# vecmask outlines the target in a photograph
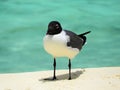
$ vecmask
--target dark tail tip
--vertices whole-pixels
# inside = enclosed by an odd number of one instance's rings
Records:
[[[92,31],[88,31],[88,32],[83,33],[77,36],[83,36],[91,32]]]
[[[89,32],[85,32],[84,35],[90,33],[92,31],[87,31]]]

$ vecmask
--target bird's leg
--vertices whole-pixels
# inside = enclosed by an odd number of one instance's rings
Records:
[[[54,68],[53,79],[54,81],[56,78],[56,59],[54,57],[54,63],[53,64]]]
[[[69,71],[69,78],[67,79],[71,80],[71,60],[69,58],[69,65],[68,63]]]

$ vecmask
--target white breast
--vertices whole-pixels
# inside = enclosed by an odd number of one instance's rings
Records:
[[[46,51],[54,57],[67,57],[71,59],[76,56],[79,52],[79,50],[77,48],[67,47],[67,42],[71,40],[70,39],[68,35],[66,35],[65,31],[63,31],[59,34],[55,35],[46,35],[44,38],[44,47]]]

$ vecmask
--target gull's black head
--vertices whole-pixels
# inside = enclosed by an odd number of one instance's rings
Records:
[[[48,29],[47,34],[52,35],[59,34],[62,30],[62,28],[59,22],[57,21],[51,21],[48,26]]]

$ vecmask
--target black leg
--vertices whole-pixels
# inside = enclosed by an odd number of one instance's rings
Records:
[[[69,65],[68,63],[69,71],[69,80],[71,80],[71,60],[69,58]]]
[[[54,57],[54,64],[53,62],[54,69],[53,80],[57,79],[56,78],[56,59]]]

